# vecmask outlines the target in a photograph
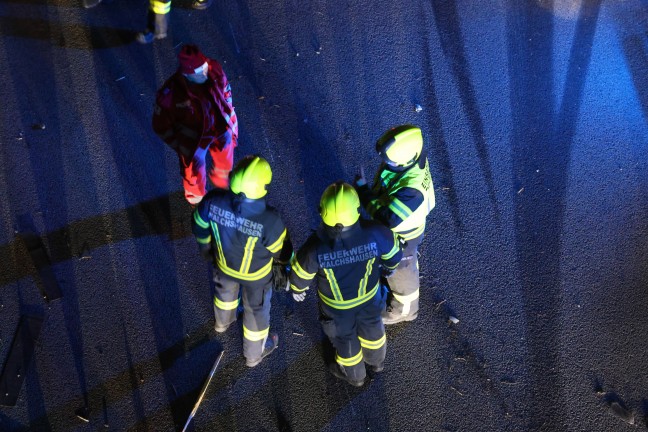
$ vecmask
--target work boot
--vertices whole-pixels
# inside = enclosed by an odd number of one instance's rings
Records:
[[[378,373],[383,372],[384,368],[384,362],[383,362],[376,366],[374,365],[369,365],[370,370],[374,372],[374,373]]]
[[[167,38],[168,22],[168,14],[156,14],[151,11],[150,10],[147,17],[148,23],[146,29],[142,32],[137,34],[136,39],[140,44],[149,44],[156,40]]]
[[[357,380],[351,380],[336,362],[329,365],[329,371],[337,378],[345,381],[355,387],[360,387],[364,385],[364,379],[356,381]]]
[[[204,10],[208,8],[211,4],[213,0],[194,0],[192,3],[192,8],[198,10]]]
[[[261,361],[275,350],[278,346],[278,335],[274,333],[270,333],[266,341],[261,357],[257,359],[251,360],[246,358],[246,366],[250,367],[254,367],[258,365]]]
[[[382,315],[382,320],[384,325],[390,325],[405,321],[414,321],[417,317],[418,313],[406,315],[397,314],[392,312],[392,311],[389,307]]]

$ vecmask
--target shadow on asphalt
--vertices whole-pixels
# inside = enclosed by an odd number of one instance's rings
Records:
[[[500,213],[496,195],[494,178],[490,161],[482,117],[472,81],[471,74],[464,46],[459,13],[458,14],[456,2],[451,1],[445,2],[438,2],[432,1],[435,21],[443,52],[452,68],[453,74],[457,82],[459,93],[475,144],[480,163],[481,171],[485,177],[489,197],[496,221],[499,223]]]
[[[58,47],[88,50],[111,48],[129,44],[135,41],[136,31],[105,27],[89,27],[79,24],[62,24],[39,19],[12,17],[0,17],[0,35],[6,36],[35,39],[47,41]],[[65,35],[75,35],[78,37],[70,38]]]
[[[591,52],[601,1],[597,0],[582,4],[576,25],[563,94],[553,87],[554,72],[553,55],[554,16],[539,5],[509,0],[507,22],[509,71],[513,120],[512,146],[514,158],[513,182],[518,190],[525,190],[516,197],[515,222],[517,253],[521,274],[522,290],[530,364],[530,387],[532,392],[527,415],[529,429],[561,430],[569,414],[562,408],[559,397],[561,386],[559,379],[558,347],[546,342],[559,340],[560,282],[561,235],[565,210],[567,174]],[[562,96],[559,111],[554,113],[553,104],[557,96]]]

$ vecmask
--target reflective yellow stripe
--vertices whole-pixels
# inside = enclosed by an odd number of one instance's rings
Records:
[[[359,297],[363,296],[366,292],[366,288],[368,280],[368,278],[371,273],[372,267],[375,260],[375,258],[372,258],[367,262],[365,275],[364,276],[360,282],[359,287],[358,293],[358,297]]]
[[[309,288],[307,287],[301,289],[296,286],[292,284],[290,286],[292,291],[299,293],[301,293],[307,290]]]
[[[315,275],[315,273],[309,273],[304,270],[303,269],[300,265],[295,255],[290,260],[292,271],[299,277],[303,279],[308,280],[312,279]]]
[[[232,269],[226,266],[224,263],[218,262],[218,267],[221,271],[227,275],[241,280],[250,281],[254,281],[259,280],[266,276],[270,273],[272,266],[272,259],[267,264],[260,269],[255,272],[251,273],[243,273]]]
[[[196,237],[197,242],[201,244],[209,244],[211,241],[211,235],[207,236],[209,237],[202,238]]]
[[[388,208],[395,214],[403,220],[407,219],[412,213],[412,210],[405,205],[399,200],[395,198],[394,197]]]
[[[405,234],[398,233],[400,237],[407,241],[415,238],[423,234],[425,228],[425,224],[412,231]]]
[[[375,341],[371,341],[361,338],[363,337],[358,336],[358,338],[362,347],[368,349],[378,349],[385,345],[386,341],[386,336],[384,333],[383,336],[379,339]]]
[[[198,210],[195,210],[193,216],[194,220],[199,227],[205,229],[209,227],[209,223],[205,222],[201,217],[199,214]]]
[[[401,295],[397,294],[392,291],[392,294],[394,298],[398,301],[403,304],[407,304],[419,298],[419,289],[416,290],[416,291],[410,294],[406,295]]]
[[[237,271],[227,266],[227,264],[222,247],[220,236],[217,224],[211,221],[212,230],[214,234],[216,241],[218,255],[217,260],[218,269],[227,275],[241,280],[250,281],[255,281],[261,279],[270,273],[272,265],[272,260],[269,260],[267,264],[260,269],[253,273]],[[249,264],[248,269],[249,271]]]
[[[228,302],[223,301],[214,296],[214,304],[218,309],[225,310],[233,310],[237,308],[239,304],[239,299],[237,298],[236,300]]]
[[[170,1],[166,3],[161,1],[155,0],[150,0],[150,8],[154,13],[159,14],[166,14],[170,12],[171,8],[171,3]]]
[[[336,354],[336,359],[337,363],[343,366],[353,366],[359,364],[363,359],[362,350],[360,350],[358,354],[350,358],[343,358],[338,355],[340,354]]]
[[[249,329],[244,325],[243,326],[243,335],[245,339],[252,341],[260,341],[264,339],[268,336],[269,331],[269,327],[263,330],[257,331],[253,331]]]
[[[321,300],[327,305],[335,309],[346,310],[358,306],[371,299],[376,293],[379,287],[378,282],[375,287],[368,293],[361,297],[350,300],[337,301],[328,297],[327,297],[318,290],[318,294]]]
[[[276,242],[266,248],[270,251],[270,252],[275,253],[279,251],[283,244],[287,231],[285,228],[284,230]]]
[[[252,260],[254,247],[255,244],[259,237],[248,237],[244,252],[244,255],[242,259],[241,266],[239,272],[246,275],[249,271]]]
[[[399,250],[399,242],[396,236],[394,234],[394,243],[393,247],[388,253],[381,256],[382,261],[383,260],[388,260],[394,256]]]
[[[341,301],[345,300],[343,298],[337,282],[335,278],[333,270],[325,268],[323,269],[328,280],[335,299],[337,301]]]
[[[226,262],[222,248],[221,239],[220,241],[220,236],[217,224],[215,222],[211,221],[210,223],[212,228],[212,231],[214,234],[216,242],[218,254],[218,261],[219,265],[226,266]]]

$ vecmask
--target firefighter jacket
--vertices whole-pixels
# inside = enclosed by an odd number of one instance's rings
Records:
[[[238,124],[232,100],[231,87],[221,66],[217,61],[208,58],[209,68],[207,81],[202,84],[191,83],[178,71],[168,79],[157,93],[155,107],[152,122],[153,129],[160,138],[178,153],[182,153],[187,157],[192,157],[198,147],[205,149],[217,138],[228,131],[238,138]]]
[[[327,228],[321,227],[309,237],[304,245],[291,260],[292,271],[290,275],[291,289],[295,292],[302,292],[307,289],[312,280],[316,278],[320,300],[329,307],[342,310],[354,308],[374,298],[380,288],[381,265],[389,269],[396,268],[402,257],[401,245],[395,233],[377,222],[361,220],[333,238]]]
[[[383,163],[378,171],[371,191],[366,185],[358,188],[358,192],[363,206],[374,219],[381,222],[390,228],[406,241],[417,237],[423,234],[425,228],[426,218],[435,205],[435,197],[432,179],[427,158],[423,155],[412,167],[400,172],[390,170],[388,165]]]
[[[201,246],[212,244],[216,267],[225,275],[242,283],[251,281],[270,280],[272,266],[274,257],[287,263],[292,253],[292,246],[287,235],[287,231],[278,213],[274,208],[267,206],[264,198],[253,200],[241,199],[230,191],[215,189],[207,194],[194,211],[192,229],[197,241]]]

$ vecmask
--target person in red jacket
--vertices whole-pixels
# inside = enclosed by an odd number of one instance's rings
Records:
[[[229,186],[229,174],[232,169],[234,153],[238,137],[238,124],[232,100],[231,88],[224,71],[217,61],[206,57],[196,45],[184,45],[179,52],[179,68],[164,84],[157,93],[152,125],[156,134],[178,154],[186,200],[192,205],[198,204],[206,193],[206,157],[209,152],[212,162],[208,175],[211,182],[215,187],[225,189]]]

